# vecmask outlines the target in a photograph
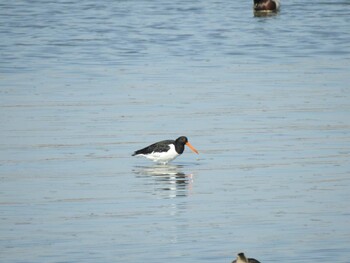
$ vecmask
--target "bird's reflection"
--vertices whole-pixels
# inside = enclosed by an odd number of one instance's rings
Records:
[[[258,11],[253,11],[254,15],[254,17],[271,17],[275,16],[279,14],[279,11],[264,12]]]
[[[147,185],[151,185],[156,192],[161,195],[166,197],[171,198],[182,196],[187,196],[190,192],[192,188],[193,178],[193,174],[183,172],[184,166],[178,165],[169,165],[156,164],[152,166],[139,166],[135,167],[134,172],[138,177],[152,180],[146,180]],[[158,193],[160,189],[162,193]]]

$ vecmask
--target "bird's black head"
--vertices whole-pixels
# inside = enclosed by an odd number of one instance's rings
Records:
[[[187,137],[183,136],[182,136],[178,138],[177,137],[176,142],[177,142],[183,145],[185,145],[188,141]]]
[[[178,138],[175,141],[175,145],[176,151],[180,154],[182,154],[184,150],[185,145],[187,145],[194,153],[198,154],[198,152],[189,142],[187,138],[188,137],[182,136]]]

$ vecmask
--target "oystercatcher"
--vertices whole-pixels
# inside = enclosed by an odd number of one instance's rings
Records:
[[[231,262],[234,263],[260,263],[259,261],[253,258],[245,258],[247,257],[243,254],[245,253],[238,253],[237,255],[237,259]]]
[[[144,148],[136,151],[131,156],[143,156],[153,161],[165,164],[173,160],[183,153],[186,145],[194,152],[198,154],[198,152],[188,141],[187,137],[182,136],[174,140],[166,140],[155,143]]]
[[[280,0],[254,0],[254,11],[261,12],[265,12],[278,11],[280,7]]]

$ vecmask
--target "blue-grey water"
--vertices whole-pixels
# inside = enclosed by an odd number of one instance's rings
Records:
[[[240,251],[263,262],[350,262],[350,2],[346,0],[282,1],[282,10],[276,15],[258,17],[253,14],[251,1],[136,1],[68,1],[1,1],[0,9],[0,262],[12,263],[33,262],[119,262],[168,263],[231,262]],[[131,157],[132,152],[159,140],[176,138],[185,134],[201,154],[195,155],[189,150],[169,165],[157,165],[145,159]]]

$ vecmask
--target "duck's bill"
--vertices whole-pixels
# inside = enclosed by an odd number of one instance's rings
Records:
[[[188,141],[186,144],[194,153],[199,154],[199,153]]]

